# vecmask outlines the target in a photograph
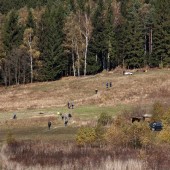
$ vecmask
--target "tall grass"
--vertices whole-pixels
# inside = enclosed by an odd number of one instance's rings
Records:
[[[104,147],[105,148],[97,148],[87,147],[83,148],[75,146],[73,143],[61,143],[57,142],[45,143],[41,141],[32,142],[28,141],[26,142],[16,142],[12,144],[3,146],[1,154],[2,162],[3,169],[11,170],[13,169],[17,170],[28,169],[36,170],[37,169],[42,169],[44,170],[49,169],[53,170],[54,169],[68,169],[72,170],[76,169],[89,170],[97,170],[97,169],[101,170],[105,169],[106,170],[131,170],[135,169],[142,170],[146,167],[143,161],[137,158],[137,152],[134,150],[125,149],[121,149],[121,153],[120,151]]]

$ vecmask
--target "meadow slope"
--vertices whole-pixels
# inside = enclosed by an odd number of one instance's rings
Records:
[[[168,104],[170,97],[170,92],[169,88],[170,84],[170,70],[166,69],[162,70],[156,69],[158,70],[150,70],[147,72],[134,72],[134,75],[126,76],[122,75],[122,71],[118,70],[113,72],[104,72],[96,75],[77,78],[78,77],[65,77],[60,80],[52,82],[35,83],[31,84],[14,86],[6,88],[4,87],[0,87],[0,126],[1,130],[0,137],[0,143],[6,140],[7,134],[11,131],[17,139],[56,139],[63,140],[74,139],[78,127],[82,125],[92,124],[94,125],[99,116],[103,112],[108,113],[114,116],[134,106],[139,106],[144,108],[149,107],[156,101],[160,101]],[[64,126],[63,122],[60,117],[56,114],[58,111],[62,113],[71,112],[73,116],[72,120],[69,123],[69,127],[63,130]],[[69,110],[67,107],[67,101],[74,101],[75,108]],[[52,130],[48,133],[47,126],[47,122],[52,120]],[[107,89],[106,86],[106,82],[112,82],[112,87]],[[13,113],[17,113],[17,120],[12,120]],[[96,87],[98,90],[98,94],[95,94]],[[38,114],[43,113],[45,114]]]
[[[136,72],[135,69],[133,75],[126,76],[122,75],[122,70],[116,70],[112,72],[104,72],[96,75],[77,78],[78,77],[65,77],[60,80],[52,82],[35,83],[8,87],[0,87],[0,130],[0,147],[1,151],[0,156],[0,170],[2,165],[6,167],[6,169],[15,168],[22,169],[21,164],[7,159],[9,156],[8,151],[3,153],[3,146],[7,149],[5,144],[10,140],[25,141],[30,145],[31,141],[38,146],[38,147],[45,143],[49,146],[52,142],[62,144],[59,148],[63,145],[69,147],[72,142],[74,143],[77,131],[81,125],[88,125],[95,126],[101,112],[109,113],[113,117],[133,107],[137,107],[140,111],[139,107],[144,108],[149,112],[149,109],[155,101],[160,101],[163,103],[168,105],[170,97],[170,92],[169,88],[170,84],[170,70],[166,69],[161,70],[156,69],[146,72]],[[73,116],[69,122],[68,127],[64,127],[64,124],[60,116],[56,114],[58,112],[65,113],[70,111]],[[133,159],[133,168],[129,169],[140,169],[144,166],[137,160]],[[75,105],[75,109],[67,109],[67,101],[73,101]],[[48,120],[52,122],[52,126],[51,130],[48,130],[47,125]],[[106,166],[110,165],[113,170],[113,162],[106,161]],[[106,82],[112,82],[112,87],[106,88]],[[12,119],[13,113],[17,113],[17,120]],[[50,152],[49,147],[42,147],[47,149],[42,152]],[[126,166],[123,161],[119,167]],[[35,166],[30,169],[41,169]],[[98,89],[98,93],[95,95],[95,89]],[[138,166],[138,168],[134,168],[134,166]],[[129,161],[127,166],[130,166]],[[38,152],[36,150],[35,156]],[[84,159],[84,154],[82,158]]]
[[[11,112],[22,110],[29,110],[50,108],[54,107],[57,108],[62,108],[67,106],[67,101],[74,101],[76,107],[79,106],[93,105],[100,106],[114,106],[120,104],[132,104],[141,103],[139,104],[151,103],[156,100],[167,100],[170,96],[170,92],[169,88],[170,82],[170,70],[150,70],[145,73],[138,72],[134,72],[134,74],[129,76],[123,76],[120,71],[110,72],[106,72],[92,76],[80,77],[81,78],[73,77],[65,77],[60,80],[52,82],[35,83],[31,84],[14,86],[6,88],[4,87],[0,87],[0,113]],[[106,82],[112,82],[112,88],[106,89]],[[99,91],[97,95],[95,93],[95,89],[98,89]]]

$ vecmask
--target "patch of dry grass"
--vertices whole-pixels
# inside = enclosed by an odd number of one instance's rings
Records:
[[[33,169],[33,170],[38,168],[41,169],[64,169],[71,169],[69,170],[78,169],[87,170],[85,169],[93,170],[91,169],[97,170],[97,169],[101,170],[105,169],[106,170],[114,170],[112,169],[121,170],[128,170],[126,169],[132,170],[134,169],[143,170],[145,166],[144,162],[137,158],[137,152],[134,150],[122,150],[122,153],[114,150],[110,150],[109,148],[94,148],[88,147],[84,148],[80,148],[71,143],[59,143],[53,142],[49,143],[45,143],[41,141],[31,142],[30,141],[26,142],[15,143],[12,145],[4,146],[2,149],[1,156],[3,164],[2,164],[4,169]],[[128,157],[124,158],[127,153],[129,154]]]
[[[16,110],[21,110],[42,108],[59,107],[65,107],[68,100],[75,100],[76,106],[83,105],[93,104],[98,105],[113,106],[123,102],[125,104],[141,102],[147,103],[151,100],[155,98],[170,98],[170,91],[168,90],[170,83],[170,70],[151,70],[145,73],[140,73],[136,72],[131,76],[124,76],[120,73],[114,72],[109,73],[105,72],[94,76],[90,76],[77,78],[72,77],[62,78],[61,80],[52,82],[36,83],[24,85],[9,87],[6,89],[3,87],[0,88],[0,100],[1,104],[0,108],[1,112]],[[113,86],[107,90],[106,87],[106,82],[112,82]],[[96,87],[98,89],[98,93],[99,94],[95,95],[95,91]]]

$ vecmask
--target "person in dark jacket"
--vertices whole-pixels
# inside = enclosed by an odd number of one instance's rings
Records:
[[[50,131],[50,129],[52,124],[51,121],[48,121],[48,127]]]

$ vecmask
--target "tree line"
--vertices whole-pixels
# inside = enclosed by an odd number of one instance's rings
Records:
[[[64,76],[77,76],[95,74],[104,70],[108,71],[119,66],[129,69],[147,67],[169,67],[170,57],[170,13],[169,9],[170,5],[170,0],[78,0],[51,0],[47,2],[46,0],[30,1],[19,0],[7,1],[0,2],[0,61],[0,83],[7,86],[9,85],[29,83],[35,81],[51,81],[56,80]]]

